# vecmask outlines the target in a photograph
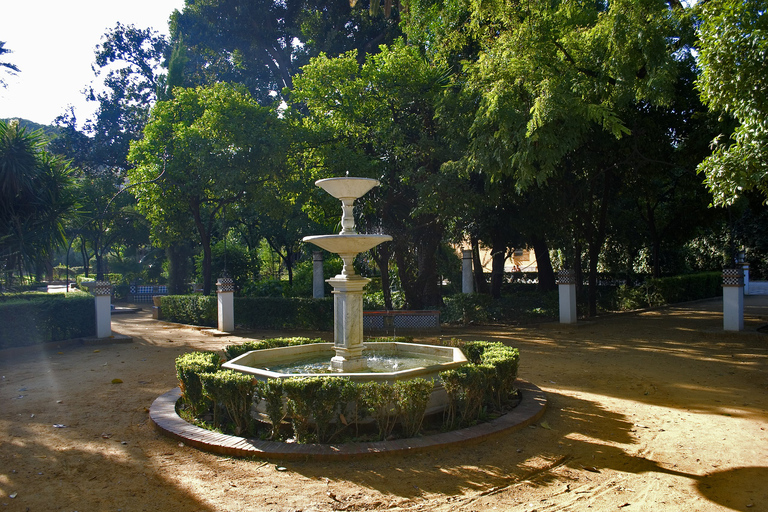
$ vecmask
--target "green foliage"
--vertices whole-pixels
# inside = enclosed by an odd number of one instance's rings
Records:
[[[439,373],[451,403],[446,413],[446,424],[450,426],[473,424],[479,419],[485,408],[491,407],[498,411],[503,410],[508,404],[512,396],[513,388],[519,365],[519,352],[517,348],[510,347],[498,342],[475,341],[463,342],[459,340],[451,340],[452,344],[461,348],[470,362],[462,367]]]
[[[500,410],[505,406],[509,399],[513,390],[513,386],[517,377],[519,362],[519,349],[506,346],[502,344],[498,344],[487,347],[482,353],[480,358],[482,364],[487,365],[493,368],[493,373],[490,379],[489,386],[489,391],[496,409]]]
[[[303,328],[322,330],[331,330],[333,323],[333,298],[317,299],[263,297],[259,298],[234,297],[234,315],[238,326],[259,329]],[[217,326],[217,298],[212,296],[190,295],[182,296],[164,296],[161,300],[161,309],[164,320],[194,325]]]
[[[270,438],[276,440],[280,438],[280,430],[281,424],[286,415],[286,410],[283,397],[284,396],[283,379],[270,379],[266,381],[258,381],[256,390],[259,398],[265,401],[267,414],[271,424]]]
[[[251,256],[245,247],[231,242],[225,242],[222,240],[212,245],[211,273],[214,278],[221,276],[226,269],[227,274],[233,279],[237,290],[241,290],[245,283],[252,279],[254,266]],[[203,255],[199,254],[195,257],[196,277],[197,282],[202,282],[203,276]]]
[[[704,273],[651,279],[647,279],[640,286],[634,287],[621,285],[615,292],[612,306],[614,310],[629,310],[650,307],[654,307],[688,301],[714,297],[721,295],[722,276],[721,272],[708,272]]]
[[[215,407],[219,404],[223,405],[230,419],[235,425],[235,435],[241,435],[251,430],[251,421],[250,410],[256,388],[253,378],[246,374],[229,370],[220,370],[213,373],[200,373],[199,378],[202,385],[202,393]]]
[[[326,341],[320,338],[292,337],[287,338],[273,338],[262,340],[250,340],[238,345],[228,345],[224,350],[227,360],[231,360],[250,351],[281,347],[302,345],[314,343],[322,343]]]
[[[385,382],[380,383],[376,382],[367,382],[359,384],[360,390],[360,409],[367,415],[373,417],[378,428],[379,439],[382,440],[389,438],[396,424],[398,409],[396,402],[395,391],[393,385]]]
[[[394,388],[395,400],[399,410],[399,417],[404,437],[408,438],[416,436],[421,429],[424,417],[434,386],[432,381],[419,378],[407,380],[400,380],[395,382],[393,388]]]
[[[768,13],[762,0],[714,0],[698,4],[701,22],[698,27],[698,64],[702,68],[697,83],[702,99],[714,111],[727,113],[738,121],[739,125],[730,139],[722,136],[715,139],[715,152],[701,163],[698,170],[705,174],[707,184],[713,194],[715,204],[724,205],[732,204],[736,197],[751,189],[755,189],[768,199],[768,82],[764,66],[768,49]]]
[[[318,299],[263,297],[259,298],[243,297],[234,297],[234,313],[237,324],[252,328],[274,329],[291,328],[302,328],[322,330],[331,330],[333,323],[333,298]]]
[[[53,294],[39,293],[0,295],[0,349],[33,345],[43,343],[95,335],[95,309],[93,296],[81,293]]]
[[[512,324],[516,323],[520,324],[553,320],[557,318],[558,312],[558,298],[557,291],[551,292],[539,292],[534,285],[512,285],[505,289],[503,295],[497,300],[488,295],[482,294],[458,294],[444,298],[444,305],[441,309],[441,321],[447,323],[456,323],[464,325],[483,324],[498,322]]]
[[[288,401],[287,405],[294,429],[294,436],[297,442],[307,442],[310,438],[312,419],[314,423],[313,438],[322,443],[327,443],[339,431],[344,427],[341,417],[345,410],[347,401],[350,396],[352,383],[347,379],[328,377],[312,377],[310,378],[294,378],[286,379],[283,383],[283,388]]]
[[[181,323],[185,324],[215,327],[218,321],[217,302],[217,298],[213,296],[193,295],[170,295],[161,297],[161,306],[162,318],[168,321]]]
[[[8,122],[0,121],[0,268],[4,268],[0,276],[5,278],[5,287],[13,288],[13,272],[19,270],[18,280],[23,280],[24,270],[30,271],[49,262],[56,248],[64,245],[64,222],[75,211],[76,201],[73,191],[72,169],[66,161],[45,151],[45,138],[41,131],[29,132],[15,121]]]
[[[182,393],[182,399],[191,409],[193,416],[197,416],[206,410],[210,405],[210,400],[206,398],[203,392],[203,387],[200,376],[202,374],[215,372],[219,369],[220,361],[218,354],[207,352],[190,352],[192,353],[183,354],[176,358],[175,363],[176,373]]]
[[[136,166],[128,172],[130,180],[137,190],[138,208],[149,219],[155,240],[164,244],[182,241],[188,237],[191,226],[196,230],[203,249],[202,275],[205,295],[211,290],[211,246],[213,233],[227,206],[257,199],[264,183],[268,181],[282,168],[287,138],[283,122],[274,110],[259,106],[244,88],[223,82],[207,87],[176,89],[171,100],[158,102],[153,109],[142,140],[132,143],[129,159]]]

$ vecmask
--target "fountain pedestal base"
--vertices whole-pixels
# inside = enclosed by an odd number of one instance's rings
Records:
[[[352,275],[339,275],[326,281],[333,287],[334,305],[334,347],[336,354],[331,360],[331,366],[335,371],[348,372],[359,371],[366,368],[367,364],[363,356],[363,325],[362,320],[363,302],[363,289],[370,280],[354,274]]]

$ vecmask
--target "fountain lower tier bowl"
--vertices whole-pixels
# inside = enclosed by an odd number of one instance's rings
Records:
[[[380,244],[392,240],[391,235],[375,234],[333,234],[331,235],[322,235],[308,236],[303,238],[303,242],[308,242],[318,246],[330,252],[338,254],[356,254],[367,251]]]
[[[323,375],[347,378],[354,382],[390,382],[420,378],[434,381],[434,388],[426,414],[441,412],[448,404],[448,398],[439,376],[440,372],[459,367],[467,363],[466,357],[459,348],[419,344],[391,342],[378,342],[367,345],[363,356],[369,360],[370,369],[365,371],[344,373],[323,371],[323,366],[329,369],[331,357],[335,354],[333,343],[323,343],[266,349],[248,352],[223,364],[225,368],[252,375],[258,380],[283,379],[294,377],[315,377]]]

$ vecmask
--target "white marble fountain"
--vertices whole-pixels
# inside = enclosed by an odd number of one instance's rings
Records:
[[[344,263],[342,273],[326,281],[334,288],[334,342],[252,351],[224,363],[224,367],[254,375],[258,379],[316,376],[321,372],[358,381],[393,381],[419,377],[434,380],[437,387],[428,411],[433,411],[445,405],[446,398],[437,373],[466,364],[467,360],[459,348],[407,343],[388,342],[371,344],[368,348],[363,344],[363,289],[370,280],[355,273],[353,265],[355,256],[393,238],[387,234],[357,234],[353,213],[355,201],[380,183],[376,180],[356,177],[341,177],[318,180],[315,184],[341,201],[343,213],[341,221],[342,229],[339,234],[309,236],[302,239],[341,256]],[[317,371],[317,361],[321,362],[321,370]]]

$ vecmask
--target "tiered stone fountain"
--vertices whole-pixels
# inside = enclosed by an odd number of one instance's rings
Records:
[[[331,360],[331,369],[342,372],[358,372],[367,368],[367,362],[363,355],[363,324],[362,320],[363,304],[363,289],[371,280],[356,274],[353,265],[356,255],[380,244],[392,240],[392,236],[381,234],[360,234],[356,232],[353,214],[355,201],[380,183],[376,180],[364,178],[344,177],[318,180],[315,184],[341,201],[342,207],[341,230],[339,234],[309,236],[302,239],[328,251],[339,254],[343,261],[342,273],[327,281],[334,288],[334,347],[336,354]]]
[[[434,380],[436,385],[429,411],[433,412],[445,406],[447,399],[438,376],[439,372],[460,366],[468,362],[459,348],[407,343],[389,342],[377,343],[367,350],[363,342],[363,288],[370,280],[355,273],[353,263],[356,255],[392,239],[388,234],[357,234],[353,216],[354,202],[380,183],[376,180],[352,177],[321,179],[315,183],[342,202],[342,230],[339,234],[308,236],[304,240],[341,256],[344,263],[342,273],[326,281],[334,287],[334,342],[252,351],[224,363],[223,367],[251,374],[258,379],[299,377],[327,373],[357,381],[394,381],[419,377]],[[383,357],[389,366],[381,367],[379,363]],[[379,368],[374,369],[368,367],[373,360]]]

